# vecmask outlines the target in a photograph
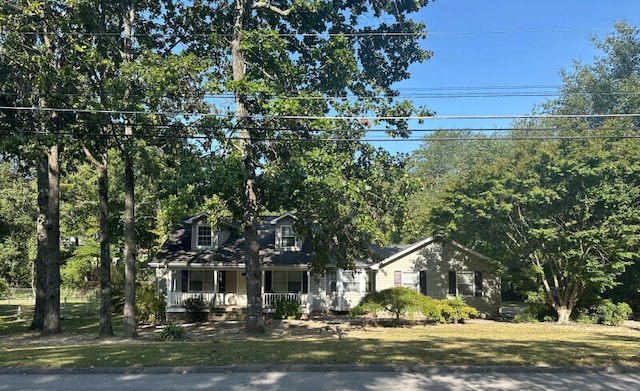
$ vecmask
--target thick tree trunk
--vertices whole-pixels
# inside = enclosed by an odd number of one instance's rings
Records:
[[[37,230],[37,252],[35,266],[35,280],[36,300],[32,322],[29,328],[31,330],[38,330],[48,334],[61,333],[60,310],[60,303],[59,238],[60,234],[59,227],[59,168],[58,145],[53,145],[49,150],[46,155],[39,159],[36,165],[36,171],[38,192],[37,201],[38,207]]]
[[[124,338],[133,338],[137,337],[136,326],[135,303],[136,299],[135,295],[136,281],[136,243],[134,194],[135,182],[133,164],[133,159],[129,150],[125,154],[125,218],[124,222],[125,226],[125,279],[124,312],[122,334]]]
[[[111,264],[109,238],[109,217],[108,194],[108,182],[107,159],[105,151],[102,163],[97,167],[98,173],[99,218],[100,236],[100,305],[99,336],[102,337],[113,336],[111,309]]]
[[[565,307],[556,307],[556,311],[558,316],[558,323],[566,323],[570,322],[570,318],[572,311],[572,309]]]
[[[124,338],[132,338],[137,337],[135,307],[136,299],[135,295],[136,281],[136,255],[137,251],[135,225],[135,187],[134,166],[132,146],[132,142],[133,128],[128,123],[125,127],[125,135],[126,135],[124,152],[125,170],[125,181],[124,185],[125,199],[125,214],[124,218],[125,232],[125,279],[124,308],[122,334]],[[133,33],[133,24],[135,20],[136,12],[136,1],[129,1],[128,8],[123,16],[124,37],[123,52],[123,60],[126,65],[132,61]],[[125,93],[127,97],[131,94],[128,88]]]
[[[37,253],[34,267],[35,271],[35,289],[36,297],[33,319],[29,329],[41,331],[44,327],[45,309],[45,302],[47,294],[47,266],[45,260],[45,255],[48,250],[47,238],[48,234],[46,227],[49,203],[49,193],[48,158],[46,155],[37,160],[36,167],[37,193],[37,205],[38,209],[37,226]]]
[[[60,311],[60,234],[59,219],[60,211],[59,206],[60,196],[59,187],[60,179],[59,158],[58,145],[53,145],[50,149],[47,157],[48,161],[48,182],[49,186],[48,209],[48,221],[46,225],[47,235],[47,252],[44,260],[46,267],[47,290],[44,309],[44,323],[42,329],[43,333],[52,334],[61,332]]]
[[[240,126],[239,131],[242,145],[243,159],[245,175],[244,188],[244,212],[243,219],[245,242],[245,265],[247,284],[247,310],[245,328],[248,333],[257,334],[265,332],[264,322],[262,316],[262,286],[259,253],[259,242],[257,233],[258,211],[258,202],[255,190],[255,183],[257,160],[252,142],[250,133],[246,127],[247,116],[246,95],[240,92],[235,92],[236,115]],[[233,37],[231,43],[232,64],[234,81],[242,81],[245,76],[245,63],[243,53],[241,49],[241,40],[244,27],[244,20],[250,12],[249,3],[245,0],[236,0],[233,31]]]

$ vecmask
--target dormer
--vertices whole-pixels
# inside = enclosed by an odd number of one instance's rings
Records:
[[[285,251],[302,251],[302,240],[296,236],[293,228],[294,224],[297,219],[294,215],[287,213],[272,220],[270,223],[275,226],[275,246],[276,250]]]
[[[209,215],[205,213],[202,213],[187,220],[187,222],[191,224],[191,248],[194,250],[216,250],[219,245],[219,231],[217,227],[213,227],[209,224],[208,219]]]

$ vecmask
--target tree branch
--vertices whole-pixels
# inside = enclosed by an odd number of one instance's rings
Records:
[[[287,16],[290,14],[294,7],[293,6],[284,10],[270,4],[269,0],[259,0],[261,1],[257,1],[253,4],[253,8],[265,8],[281,16]]]

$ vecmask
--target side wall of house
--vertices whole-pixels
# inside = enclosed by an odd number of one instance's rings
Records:
[[[428,296],[439,299],[445,298],[450,295],[450,272],[480,272],[482,283],[481,295],[466,295],[462,297],[467,304],[474,307],[488,316],[494,317],[498,315],[500,307],[500,279],[491,273],[485,260],[475,255],[461,251],[457,246],[448,245],[432,242],[403,257],[380,268],[376,276],[376,290],[381,290],[401,285],[421,291],[425,291]],[[426,278],[420,283],[420,272],[426,272]],[[403,273],[400,281],[398,273]]]

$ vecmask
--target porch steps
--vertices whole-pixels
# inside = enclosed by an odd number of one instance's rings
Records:
[[[214,321],[220,321],[233,320],[237,321],[245,319],[246,312],[246,308],[242,307],[216,307],[209,310],[209,320]]]

